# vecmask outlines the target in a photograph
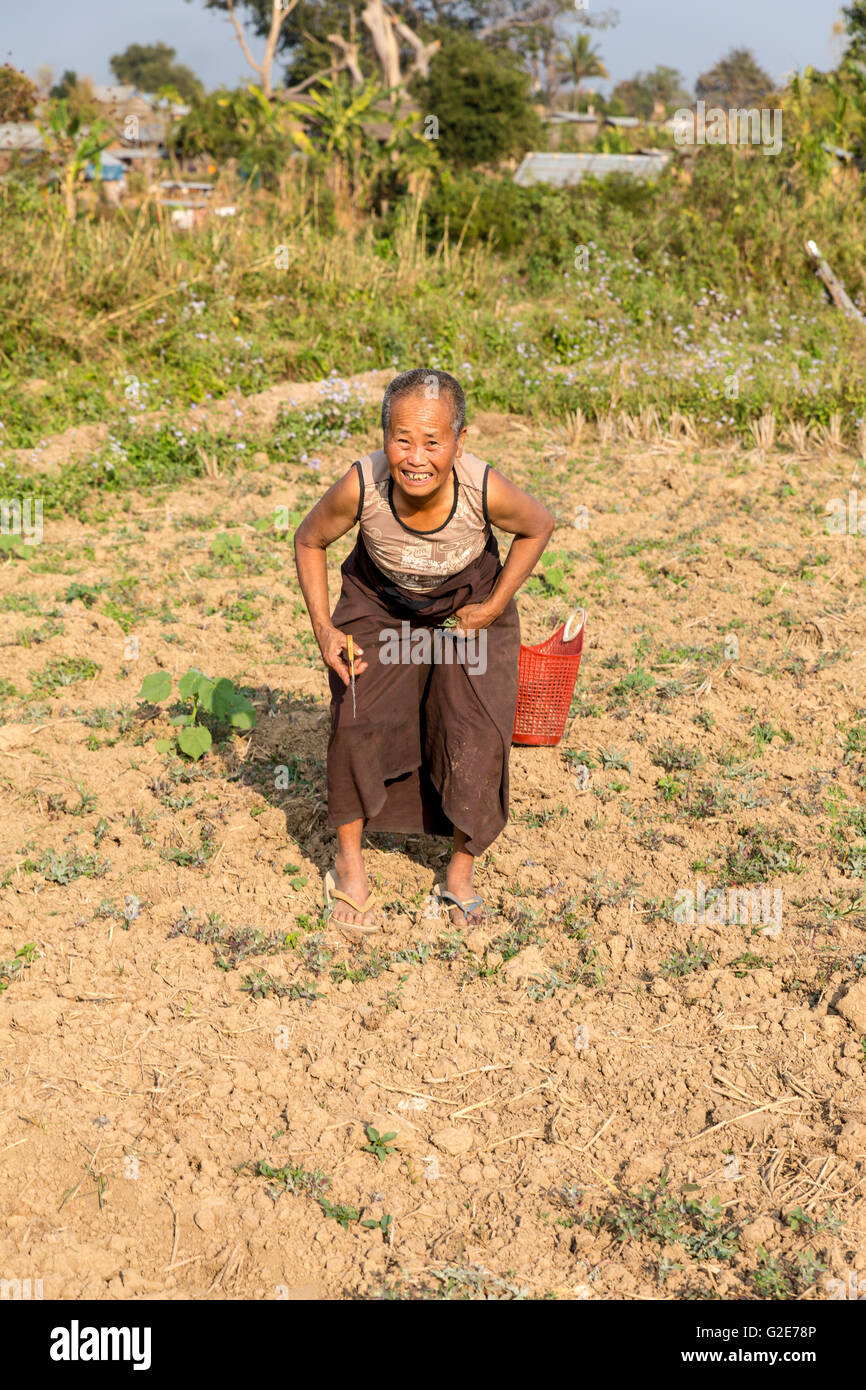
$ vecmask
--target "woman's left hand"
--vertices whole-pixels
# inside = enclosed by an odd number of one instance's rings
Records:
[[[457,625],[457,630],[464,632],[488,628],[501,616],[500,612],[486,603],[479,604],[468,604],[456,611]]]

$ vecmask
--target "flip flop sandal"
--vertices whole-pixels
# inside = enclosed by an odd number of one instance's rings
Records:
[[[355,940],[363,940],[379,932],[379,923],[367,924],[352,923],[332,916],[336,901],[343,901],[360,913],[366,913],[379,903],[378,895],[370,893],[364,903],[360,903],[336,888],[336,881],[333,874],[330,870],[325,876],[324,885],[325,904],[330,914],[331,923],[346,935]]]
[[[462,902],[454,893],[442,888],[437,883],[433,890],[433,897],[438,901],[450,920],[450,912],[454,906],[459,908],[467,918],[473,913],[484,907],[484,900],[478,896]]]

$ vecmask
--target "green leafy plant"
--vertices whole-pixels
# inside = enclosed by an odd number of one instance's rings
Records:
[[[657,1189],[643,1186],[639,1193],[629,1192],[617,1210],[605,1212],[599,1223],[614,1232],[620,1241],[636,1240],[665,1244],[678,1243],[693,1258],[699,1260],[728,1260],[737,1252],[737,1227],[725,1225],[722,1207],[717,1196],[703,1203],[688,1195],[697,1190],[696,1184],[682,1184],[680,1196],[668,1191],[668,1170],[666,1166],[660,1173]]]
[[[397,1137],[396,1132],[389,1132],[382,1135],[371,1125],[366,1125],[365,1130],[369,1143],[364,1146],[364,1151],[372,1153],[382,1162],[394,1151],[393,1146],[389,1143]]]
[[[287,1165],[276,1168],[263,1160],[239,1165],[239,1169],[244,1168],[251,1168],[256,1175],[269,1179],[275,1185],[270,1191],[275,1198],[285,1192],[294,1195],[307,1195],[318,1197],[330,1186],[330,1181],[322,1170],[309,1171],[298,1165]]]
[[[81,114],[70,109],[66,101],[61,99],[49,106],[47,124],[38,124],[47,151],[60,168],[59,180],[63,195],[65,211],[71,223],[77,218],[76,189],[89,162],[98,162],[101,152],[111,143],[111,132],[106,121],[98,119],[85,126]]]
[[[195,762],[212,747],[213,738],[210,729],[200,720],[202,715],[209,715],[216,725],[228,726],[237,731],[246,731],[255,727],[255,709],[251,702],[226,678],[212,679],[196,668],[190,668],[178,682],[178,693],[186,708],[179,714],[172,716],[171,723],[179,728],[176,739],[178,749]],[[160,703],[168,698],[172,689],[172,677],[167,671],[158,671],[145,676],[137,698],[153,704]],[[163,738],[156,742],[157,752],[168,752],[174,744],[175,738]]]
[[[676,771],[690,771],[695,770],[701,766],[703,759],[698,749],[688,747],[671,739],[667,739],[654,749],[652,755],[652,761],[669,773]]]
[[[38,861],[26,860],[23,866],[25,871],[41,873],[48,882],[65,885],[81,877],[103,877],[110,867],[110,861],[101,859],[95,854],[80,853],[77,849],[61,852],[50,849],[45,851]]]
[[[722,875],[723,881],[740,884],[765,882],[771,875],[802,872],[796,858],[796,846],[771,827],[757,825],[738,828],[736,845],[727,850],[726,861]]]
[[[360,1224],[364,1227],[370,1229],[380,1229],[385,1237],[387,1237],[394,1218],[389,1214],[383,1214],[378,1220],[370,1219],[363,1220]]]
[[[360,1210],[346,1204],[333,1204],[324,1197],[318,1197],[318,1203],[326,1217],[334,1219],[342,1226],[344,1230],[348,1230],[349,1223],[360,1221]]]
[[[29,965],[38,952],[35,943],[27,943],[16,952],[13,959],[5,961],[0,961],[0,995],[6,990],[11,982],[20,976],[25,966]]]

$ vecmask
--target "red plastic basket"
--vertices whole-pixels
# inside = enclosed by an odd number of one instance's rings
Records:
[[[585,624],[585,609],[573,612],[567,622],[544,642],[531,647],[521,644],[519,656],[519,680],[517,704],[512,742],[519,745],[548,746],[557,744],[563,735],[578,673],[583,647]]]

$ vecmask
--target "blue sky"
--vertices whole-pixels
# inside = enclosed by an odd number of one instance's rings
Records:
[[[842,16],[838,0],[695,0],[613,0],[621,18],[618,26],[595,35],[614,82],[662,62],[681,69],[691,87],[697,76],[733,46],[749,46],[774,80],[809,63],[821,69],[835,64],[842,42],[832,37],[833,24]],[[3,58],[33,75],[41,65],[50,65],[58,76],[67,67],[98,82],[112,81],[108,58],[132,43],[168,42],[209,87],[249,80],[250,74],[228,20],[192,0],[137,0],[131,5],[111,0],[19,0],[6,6],[0,36]],[[605,0],[588,0],[591,13],[606,8]],[[253,40],[254,51],[261,50],[261,42]]]

